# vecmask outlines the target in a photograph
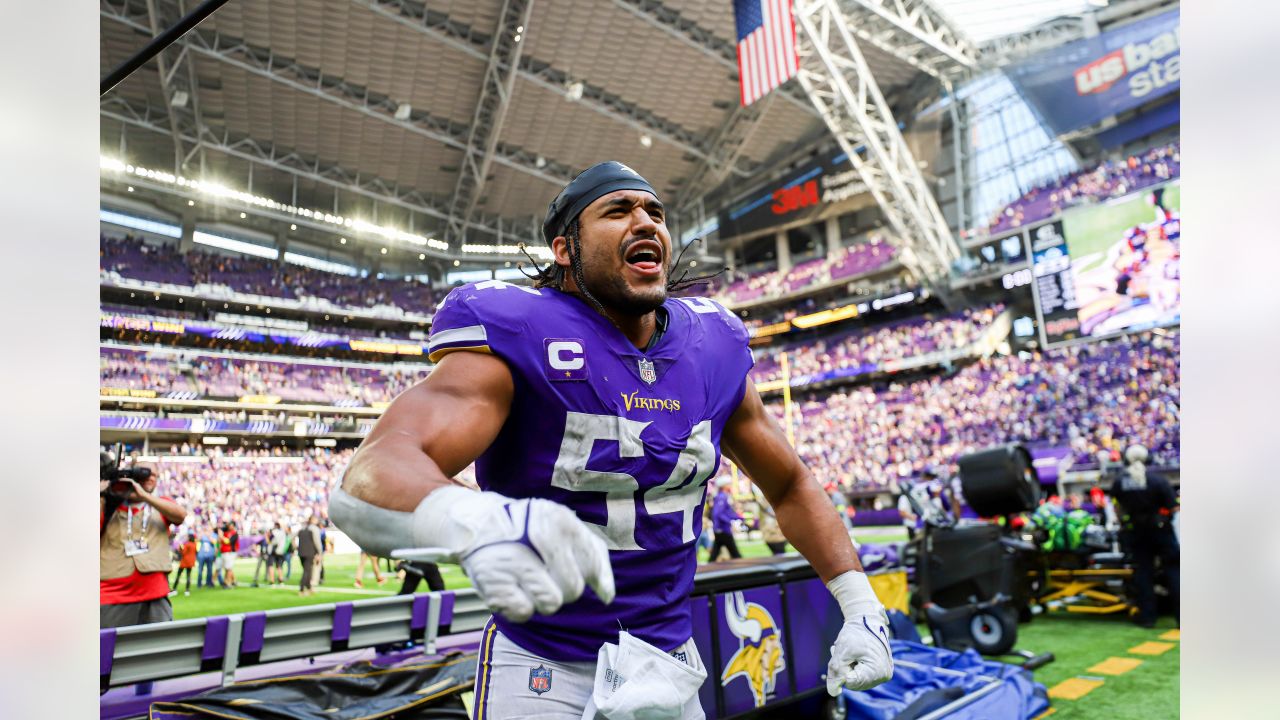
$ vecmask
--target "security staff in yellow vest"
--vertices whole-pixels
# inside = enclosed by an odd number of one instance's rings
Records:
[[[158,481],[157,470],[153,465],[140,463],[134,467],[150,467],[151,475],[140,483],[130,479],[120,480],[132,486],[126,500],[108,517],[100,517],[100,627],[106,628],[173,620],[173,613],[168,597],[169,590],[168,575],[171,565],[169,525],[181,525],[188,512],[171,499],[153,495]]]

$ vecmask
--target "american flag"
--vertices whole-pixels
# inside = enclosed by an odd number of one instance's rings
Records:
[[[737,32],[737,51],[740,82],[741,104],[745,107],[759,99],[771,90],[795,75],[799,65],[796,49],[795,29],[792,13],[792,0],[734,0],[735,23]]]

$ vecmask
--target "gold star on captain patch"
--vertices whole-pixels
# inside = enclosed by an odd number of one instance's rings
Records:
[[[564,374],[565,374],[565,377],[570,377],[571,375],[571,371],[566,370]]]

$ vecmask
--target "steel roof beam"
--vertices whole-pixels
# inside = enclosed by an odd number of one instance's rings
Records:
[[[665,141],[701,159],[707,155],[708,149],[705,141],[692,131],[603,89],[585,82],[578,81],[547,63],[522,54],[518,60],[518,72],[520,77],[554,93],[564,94],[570,84],[581,82],[583,93],[577,102],[598,113]],[[488,38],[438,12],[426,10],[422,3],[411,0],[351,0],[356,4],[432,38],[481,61],[488,61]]]
[[[658,0],[613,0],[615,4],[655,27],[671,35],[691,47],[720,62],[720,64],[736,73],[738,72],[736,44],[716,35],[711,31],[684,17],[676,10],[665,5]],[[784,98],[806,113],[816,117],[818,114],[801,89],[795,86],[788,86],[780,91]]]
[[[220,135],[208,129],[201,139],[206,150],[221,153],[266,168],[283,172],[358,195],[380,203],[384,203],[444,221],[449,219],[449,208],[443,203],[428,197],[417,191],[404,190],[394,182],[356,173],[318,158],[305,158],[297,153],[276,148],[273,144],[257,141],[247,137],[235,138],[225,130]],[[101,104],[100,115],[129,125],[167,136],[171,132],[163,125],[164,119],[149,106],[141,107],[119,97],[109,97]],[[498,236],[497,217],[482,216],[472,223],[473,228]],[[197,138],[184,135],[183,142],[194,143]]]
[[[448,241],[461,243],[483,192],[510,104],[516,73],[524,46],[523,35],[527,31],[534,0],[505,0],[492,39],[491,48],[472,120],[466,148],[452,200],[448,225]]]
[[[681,197],[677,203],[680,210],[691,208],[717,188],[731,175],[744,148],[754,135],[777,93],[770,93],[760,101],[746,107],[736,104],[713,138],[711,154],[680,184]]]
[[[997,68],[1004,66],[1042,50],[1055,47],[1085,37],[1085,23],[1080,16],[1064,16],[1050,20],[1026,31],[992,39],[979,46],[979,59],[983,66]]]
[[[799,80],[888,220],[900,248],[900,260],[924,283],[944,292],[951,263],[959,256],[959,249],[879,87],[849,26],[858,20],[848,9],[848,3],[835,0],[797,0],[795,7],[801,63]],[[854,152],[859,145],[866,147],[866,153]]]
[[[977,52],[965,36],[954,28],[949,21],[926,0],[839,0],[844,10],[858,8],[863,11],[856,16],[857,23],[850,23],[850,30],[879,49],[941,80],[954,77],[977,66]]]
[[[415,109],[407,120],[399,120],[395,116],[399,103],[385,95],[282,57],[267,48],[254,47],[237,38],[197,28],[179,40],[188,50],[268,79],[301,92],[395,126],[458,150],[466,151],[469,128],[458,123]],[[535,154],[516,148],[498,145],[493,156],[495,162],[558,186],[566,184],[574,175],[569,167],[549,159],[539,160]],[[103,5],[101,15],[146,33],[146,26],[123,11]]]
[[[190,53],[183,47],[175,55],[170,51],[162,51],[155,56],[161,93],[165,99],[167,116],[175,151],[174,166],[175,174],[184,172],[189,162],[198,155],[202,169],[205,161],[203,150],[199,140],[202,118],[199,109]],[[150,36],[157,36],[172,23],[163,15],[159,0],[146,0],[146,13]],[[196,139],[189,150],[183,145],[183,136],[188,133],[193,133]],[[180,14],[185,15],[183,9],[178,7]]]

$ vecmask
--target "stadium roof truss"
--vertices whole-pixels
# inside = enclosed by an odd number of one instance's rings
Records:
[[[406,230],[448,239],[452,258],[464,243],[538,241],[539,220],[553,191],[599,159],[619,158],[643,173],[677,210],[705,212],[704,197],[769,171],[831,125],[830,108],[793,81],[746,109],[739,105],[732,3],[675,0],[262,0],[229,3],[102,98],[100,109],[104,153],[118,142],[127,162],[190,177],[210,178],[278,201],[402,225]],[[863,75],[878,88],[862,116],[887,123],[893,132],[875,137],[892,157],[902,142],[890,117],[880,112],[884,99],[926,74],[946,84],[967,70],[973,51],[921,0],[842,0],[829,4],[853,19]],[[195,0],[101,0],[100,66],[112,68],[196,5]],[[916,228],[928,208],[916,193],[920,172],[906,173],[909,155],[877,172],[884,201],[896,201],[903,228]],[[944,235],[931,231],[927,246],[937,255]]]
[[[921,281],[940,287],[960,251],[885,99],[873,68],[867,63],[860,40],[895,53],[901,60],[937,79],[948,89],[976,66],[976,53],[970,44],[956,32],[923,0],[797,0],[795,5],[801,66],[798,79],[882,210],[901,245],[899,258]]]

